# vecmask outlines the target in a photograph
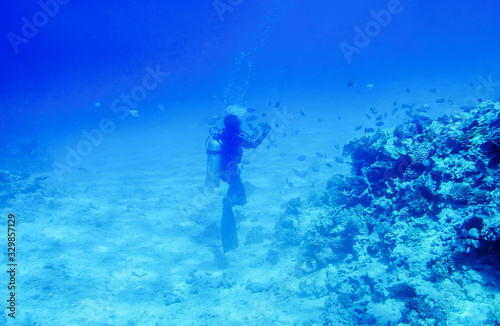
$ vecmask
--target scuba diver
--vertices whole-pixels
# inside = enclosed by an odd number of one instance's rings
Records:
[[[236,115],[230,114],[224,118],[224,130],[215,132],[211,135],[207,141],[207,152],[208,156],[207,167],[207,176],[206,185],[213,188],[218,187],[219,178],[230,185],[227,192],[223,199],[223,210],[221,222],[221,232],[223,249],[225,253],[238,247],[238,241],[234,216],[232,209],[235,205],[242,206],[247,203],[245,191],[240,175],[241,171],[238,165],[241,161],[243,148],[248,149],[256,148],[260,145],[272,129],[267,123],[264,127],[261,135],[255,140],[251,139],[249,135],[245,133],[240,129],[241,121]]]

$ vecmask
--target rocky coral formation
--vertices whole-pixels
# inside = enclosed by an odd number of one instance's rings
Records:
[[[0,151],[2,155],[0,161],[1,170],[6,170],[16,173],[19,171],[25,171],[42,166],[48,165],[49,161],[46,148],[41,145],[39,141],[29,138],[23,138],[2,147]]]
[[[29,179],[33,172],[39,169],[46,167],[49,163],[49,159],[46,148],[40,145],[38,141],[28,138],[22,138],[10,144],[5,145],[0,151],[0,202],[4,203],[8,200],[12,199],[17,195],[24,195],[37,192],[38,190],[42,189],[41,184],[44,184],[47,177],[40,177]]]
[[[344,148],[344,156],[352,166],[351,176],[334,175],[328,181],[325,195],[310,196],[317,206],[318,198],[326,202],[328,213],[317,217],[314,225],[298,240],[297,223],[300,215],[293,203],[288,203],[287,210],[278,223],[278,233],[282,242],[291,239],[296,246],[300,241],[310,273],[320,273],[326,270],[325,286],[329,292],[326,302],[325,325],[374,325],[378,324],[427,325],[466,324],[475,325],[499,325],[497,304],[499,295],[489,294],[488,287],[497,294],[500,289],[500,218],[499,175],[500,153],[500,103],[485,101],[475,108],[452,116],[444,116],[434,121],[424,115],[413,116],[411,120],[392,129],[382,130],[351,141]]]
[[[377,222],[387,220],[392,226],[402,221],[413,224],[420,219],[422,223],[418,228],[425,232],[432,229],[438,232],[450,227],[454,229],[451,249],[456,262],[460,253],[466,253],[470,259],[460,259],[461,264],[478,264],[477,251],[481,251],[481,260],[498,255],[499,251],[497,234],[500,226],[499,202],[497,186],[500,182],[499,166],[500,160],[500,103],[484,102],[473,110],[450,117],[446,116],[434,121],[424,116],[417,116],[412,120],[391,130],[380,131],[376,134],[352,141],[344,148],[344,155],[351,158],[353,177],[347,178],[335,176],[331,179],[337,184],[343,180],[357,179],[356,185],[337,187],[328,190],[333,194],[330,201],[338,201],[339,191],[347,195],[342,207],[347,208],[361,205],[365,209],[374,210],[378,217]],[[461,213],[457,219],[450,219],[446,213],[450,210]]]

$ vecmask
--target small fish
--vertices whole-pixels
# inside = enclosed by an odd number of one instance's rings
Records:
[[[376,123],[377,126],[381,126],[385,124],[384,123],[383,121],[380,121]]]
[[[302,111],[300,111],[300,113],[304,118],[306,116],[304,112]]]
[[[299,170],[295,169],[292,171],[296,174],[295,175],[301,178],[303,178],[307,176],[307,171],[305,170]]]
[[[338,119],[341,120],[341,116],[339,116]]]
[[[374,85],[372,84],[367,84],[366,87],[368,89],[373,89],[374,87]]]
[[[256,109],[254,108],[247,108],[247,112],[252,113],[256,111]]]
[[[416,105],[412,103],[408,103],[410,104],[403,104],[402,103],[401,108],[406,109],[410,109],[414,107]]]
[[[297,160],[299,161],[303,161],[307,158],[306,157],[305,155],[301,155],[297,157]]]
[[[394,101],[393,105],[396,106],[397,106],[397,101]]]
[[[407,87],[406,92],[409,93],[410,91],[409,87],[408,89]]]
[[[280,102],[276,102],[275,107],[275,108],[279,108],[280,104]]]
[[[364,115],[369,119],[371,119],[371,117],[367,114]]]
[[[326,163],[326,167],[327,166],[331,168],[333,167],[330,163]]]
[[[287,185],[291,188],[295,187],[294,186],[292,182],[287,182]]]
[[[158,108],[160,111],[164,111],[165,109],[164,105],[162,104],[158,104]]]
[[[393,115],[399,110],[397,109],[399,108],[395,107],[392,112],[391,115]]]
[[[383,115],[379,115],[376,119],[378,121],[382,120],[383,119]]]
[[[364,132],[367,133],[372,133],[376,131],[372,128],[365,128]]]
[[[246,118],[247,123],[248,122],[251,122],[257,120],[257,116],[253,115],[252,115]]]
[[[132,116],[137,117],[139,116],[139,112],[136,110],[130,110],[128,111]]]
[[[250,161],[245,159],[245,160],[242,161],[243,166],[244,165],[248,165],[250,162]]]
[[[429,92],[434,93],[438,92],[437,91],[437,89],[436,88],[433,88],[429,89]]]
[[[348,87],[355,87],[356,85],[354,81],[355,80],[350,80],[347,84]]]
[[[385,112],[384,115],[385,118],[387,118],[387,112]]]
[[[377,114],[377,111],[375,107],[370,107],[370,109],[369,109],[371,113],[376,114]]]
[[[362,125],[357,125],[359,126],[356,126],[354,130],[357,131],[361,129],[362,129]]]
[[[323,158],[327,158],[325,157],[327,156],[322,153],[318,152],[315,153],[318,157]]]
[[[286,132],[284,132],[282,137],[285,138],[286,134]]]
[[[285,153],[280,153],[279,156],[282,157],[282,158],[287,156],[287,154]]]
[[[140,275],[138,274],[134,271],[133,272],[132,270],[131,275],[136,277],[141,278],[146,275],[148,274],[146,273]]]
[[[408,117],[413,117],[413,114],[411,110],[407,110],[406,112],[405,110],[406,115],[410,116]]]
[[[444,103],[445,101],[445,99],[444,98],[440,98],[435,101],[437,103]]]
[[[419,108],[415,110],[418,112],[423,113],[427,113],[427,110],[423,108]]]
[[[340,146],[337,142],[334,147],[335,147],[335,149],[339,150],[340,148]],[[325,157],[326,159],[326,154]]]
[[[262,113],[262,117],[266,117],[268,115],[266,113]]]
[[[93,105],[94,108],[100,108],[101,107],[101,103],[99,102],[95,102]]]
[[[481,100],[479,97],[478,102],[482,102],[482,98]]]

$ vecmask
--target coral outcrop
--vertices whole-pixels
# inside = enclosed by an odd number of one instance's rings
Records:
[[[334,175],[328,180],[324,198],[327,213],[317,217],[315,225],[304,234],[300,243],[312,274],[327,270],[325,286],[329,291],[326,302],[325,325],[446,325],[450,324],[499,325],[498,305],[500,286],[500,189],[500,103],[486,101],[471,110],[433,120],[424,115],[418,115],[393,129],[381,130],[350,142],[344,146],[344,157],[352,166],[351,176]],[[293,231],[293,207],[281,218],[281,228]],[[312,196],[316,204],[322,196]]]

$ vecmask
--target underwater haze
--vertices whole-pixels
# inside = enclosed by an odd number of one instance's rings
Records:
[[[355,1],[306,1],[288,0],[102,1],[40,0],[27,3],[4,2],[0,22],[0,177],[1,251],[0,299],[3,303],[0,325],[375,325],[500,325],[500,26],[498,1],[359,0]]]

